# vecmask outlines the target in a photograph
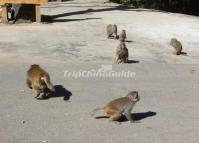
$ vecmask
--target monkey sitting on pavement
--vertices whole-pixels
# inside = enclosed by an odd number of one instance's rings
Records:
[[[116,58],[114,60],[116,61],[113,61],[117,64],[124,63],[128,63],[128,59],[129,55],[128,50],[125,43],[121,41],[120,41],[119,45],[118,45],[116,50],[116,54],[114,58]]]
[[[119,98],[114,100],[110,102],[105,106],[102,108],[98,108],[93,110],[92,116],[94,116],[94,114],[98,111],[104,111],[107,115],[108,116],[110,121],[118,121],[122,115],[125,115],[127,119],[131,122],[135,122],[134,121],[131,116],[131,112],[136,102],[138,102],[140,100],[140,96],[139,96],[137,91],[132,91],[130,92],[124,97]]]
[[[116,40],[117,38],[117,25],[113,24],[115,25],[109,24],[108,24],[106,28],[107,34],[107,38],[111,38],[112,35]]]
[[[124,30],[123,29],[119,36],[119,40],[123,42],[125,42],[126,38],[126,31]]]
[[[182,46],[181,42],[174,38],[172,38],[170,42],[170,44],[174,49],[174,50],[173,54],[178,55],[182,54]]]

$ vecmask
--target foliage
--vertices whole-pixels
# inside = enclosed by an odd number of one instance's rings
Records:
[[[136,7],[149,8],[162,10],[174,12],[178,12],[192,14],[199,15],[199,0],[111,0],[113,1],[122,4],[128,5],[130,4],[135,6]]]

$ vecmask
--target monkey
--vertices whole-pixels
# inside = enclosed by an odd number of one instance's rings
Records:
[[[32,64],[34,65],[31,65],[29,70],[27,71],[27,75],[26,80],[27,86],[35,92],[36,92],[36,97],[34,98],[40,98],[40,94],[42,93],[42,98],[47,97],[50,91],[53,92],[55,92],[55,89],[50,80],[50,77],[48,73],[38,65],[36,64]]]
[[[118,45],[116,50],[115,61],[113,61],[117,64],[124,63],[128,63],[128,59],[129,55],[128,50],[125,43],[121,41],[120,41],[119,45]]]
[[[107,33],[107,37],[108,39],[111,38],[112,35],[114,35],[114,38],[117,39],[117,25],[113,24],[115,25],[109,24],[108,24],[106,28]]]
[[[174,48],[175,52],[174,50],[173,54],[178,55],[182,54],[182,43],[181,45],[180,41],[176,40],[178,39],[172,38],[170,42],[170,45]]]
[[[126,36],[126,31],[124,30],[123,29],[119,36],[119,40],[123,42],[125,42]]]
[[[110,3],[112,1],[110,0],[106,0],[102,3],[107,4],[105,3]]]
[[[98,108],[94,109],[92,114],[90,115],[94,116],[96,112],[101,111],[105,112],[108,117],[109,117],[109,121],[118,121],[122,115],[125,115],[127,119],[131,122],[134,122],[133,118],[131,116],[131,112],[136,102],[138,102],[140,100],[140,96],[138,95],[138,91],[131,91],[124,97],[118,98],[109,102],[107,105],[101,108]]]

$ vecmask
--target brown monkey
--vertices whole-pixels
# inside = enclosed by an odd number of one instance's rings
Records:
[[[112,1],[110,0],[106,0],[102,3],[107,4],[105,3],[110,3]]]
[[[107,38],[111,38],[111,36],[114,36],[115,39],[117,39],[117,25],[113,24],[115,25],[110,24],[109,25],[108,24],[106,28],[107,34]]]
[[[128,63],[128,56],[129,58],[128,50],[125,43],[121,41],[120,42],[118,46],[117,46],[115,59],[115,63],[117,64],[124,63]]]
[[[37,94],[35,98],[40,98],[40,94],[43,93],[42,96],[42,98],[46,97],[49,92],[49,91],[53,91],[53,92],[55,91],[54,87],[50,81],[50,77],[48,73],[38,65],[37,64],[33,64],[27,72],[27,77],[26,81],[29,88],[34,89],[32,90],[36,92],[36,94]]]
[[[123,29],[119,36],[119,40],[123,42],[125,42],[126,36],[126,31],[124,30]]]
[[[124,97],[119,98],[112,101],[108,103],[105,107],[101,108],[94,109],[92,115],[92,116],[98,111],[104,111],[107,115],[108,116],[110,121],[115,121],[119,120],[122,115],[122,114],[126,116],[126,117],[130,122],[134,122],[134,121],[131,116],[131,112],[136,102],[138,102],[140,100],[140,96],[139,96],[137,91],[132,91],[130,92]]]
[[[181,45],[180,41],[176,40],[178,39],[172,38],[170,42],[170,44],[174,49],[176,51],[172,52],[176,55],[180,55],[182,52],[182,43]]]

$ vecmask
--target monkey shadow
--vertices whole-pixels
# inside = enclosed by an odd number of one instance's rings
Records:
[[[134,121],[139,121],[149,117],[155,116],[157,113],[156,112],[148,111],[149,112],[137,113],[132,113],[131,116],[132,117]],[[119,118],[118,122],[127,122],[128,120],[123,114],[120,119]],[[99,117],[95,117],[96,119],[109,118],[106,116],[97,116]]]
[[[128,60],[127,64],[128,62],[128,64],[139,63],[139,61],[133,60]]]
[[[189,55],[185,52],[181,52],[182,55],[188,56]]]
[[[119,37],[117,34],[116,38],[112,35],[108,37],[108,39],[112,39],[116,40],[120,38]]]
[[[72,93],[66,89],[61,85],[55,85],[54,88],[55,88],[55,92],[50,92],[49,96],[45,97],[44,99],[54,98],[59,97],[63,97],[63,100],[67,101],[68,100],[69,100],[72,95]]]
[[[131,116],[132,117],[134,121],[139,121],[149,117],[155,116],[157,113],[156,112],[148,111],[149,112],[137,113],[132,113]],[[122,116],[119,120],[119,122],[127,122],[128,120],[123,114]]]
[[[129,40],[125,40],[125,42],[130,43],[134,42],[135,41]]]

